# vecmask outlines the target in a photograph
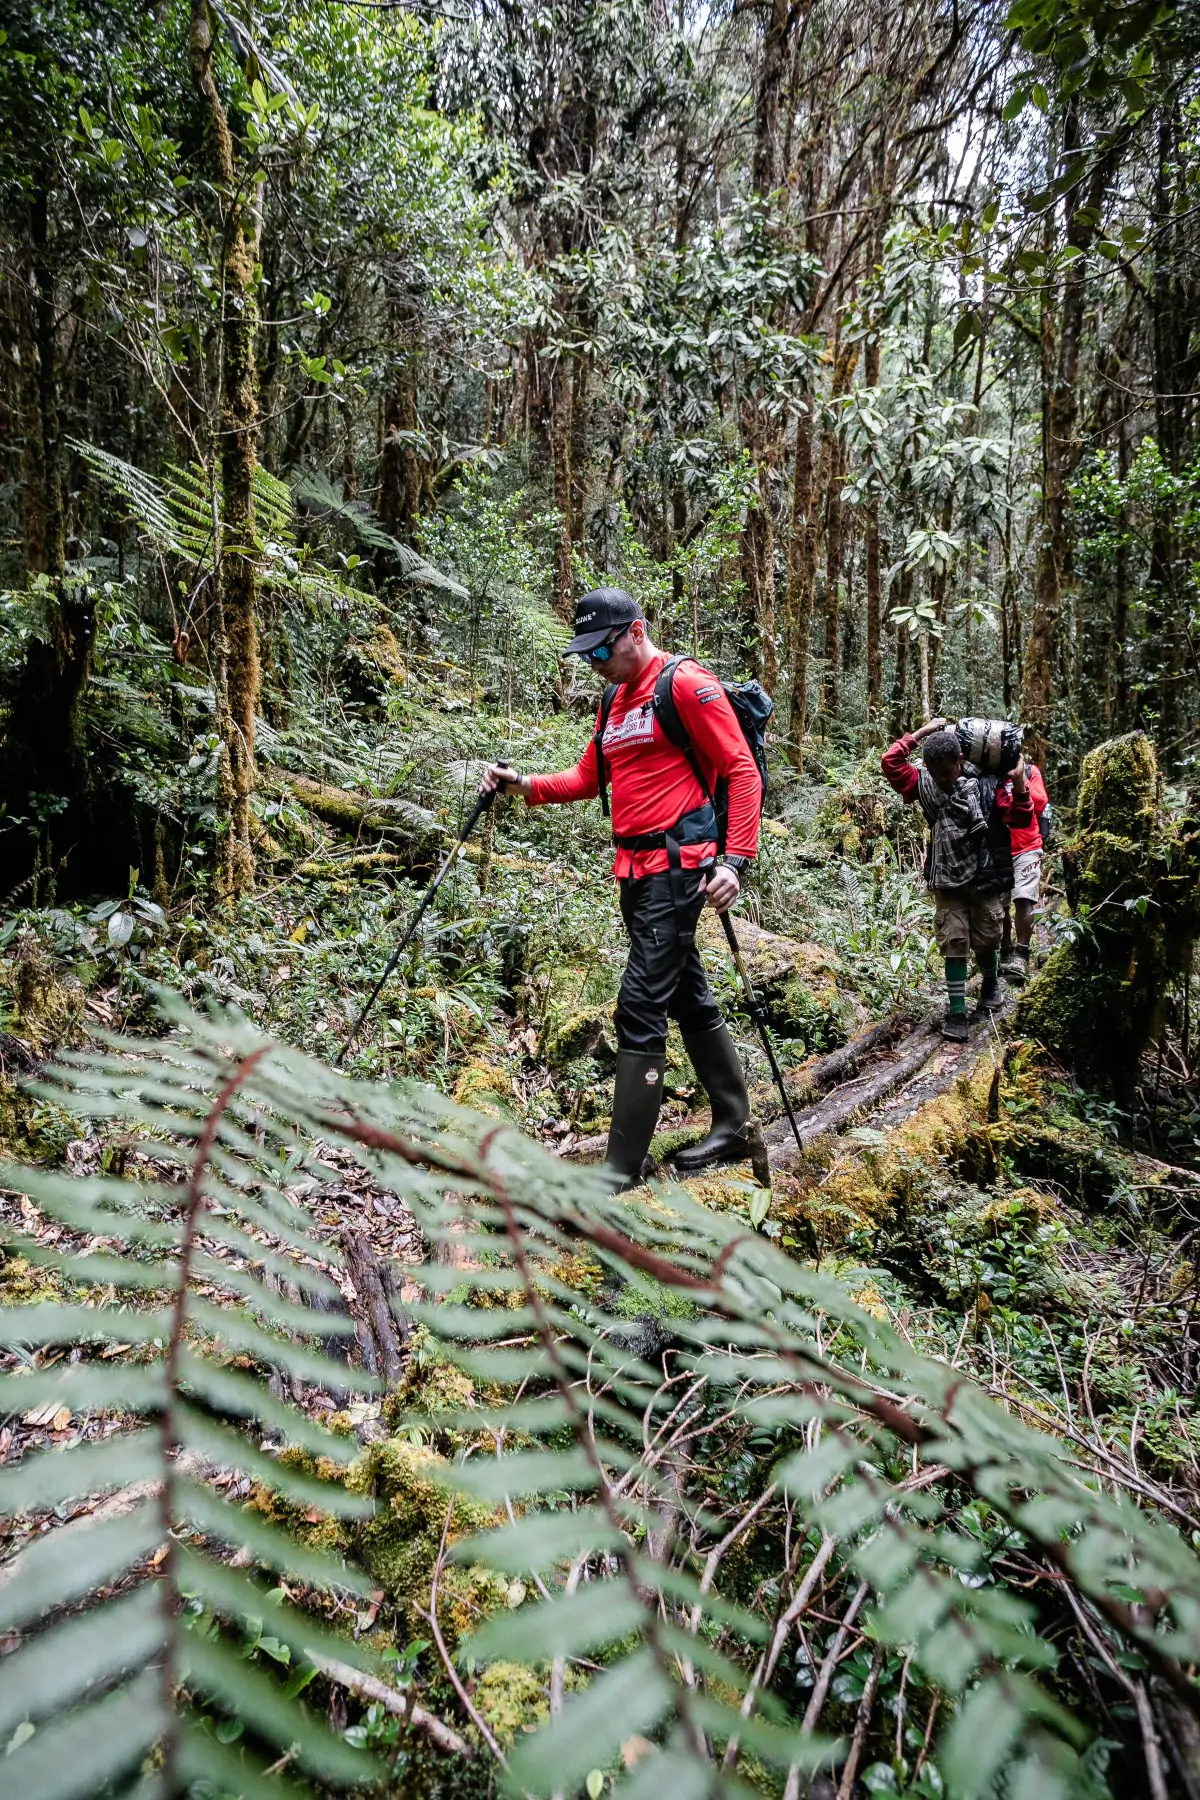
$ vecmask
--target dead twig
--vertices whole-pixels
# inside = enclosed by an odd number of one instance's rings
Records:
[[[325,1677],[359,1698],[379,1705],[393,1715],[401,1718],[414,1729],[422,1731],[444,1751],[467,1758],[474,1758],[476,1751],[455,1730],[435,1715],[411,1701],[408,1695],[371,1675],[309,1649],[304,1653]]]

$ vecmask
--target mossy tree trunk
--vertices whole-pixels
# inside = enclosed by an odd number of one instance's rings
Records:
[[[1143,1054],[1161,1028],[1164,1003],[1173,983],[1190,967],[1194,940],[1200,931],[1200,810],[1170,822],[1160,810],[1160,780],[1154,748],[1142,732],[1103,743],[1085,758],[1081,771],[1076,837],[1062,853],[1064,879],[1075,922],[1074,936],[1058,945],[1021,999],[1016,1023],[1097,1086],[1111,1090],[1123,1106],[1131,1103]]]
[[[218,796],[226,828],[217,876],[218,893],[227,900],[248,889],[254,879],[250,803],[255,784],[255,723],[261,679],[258,632],[253,481],[257,465],[258,386],[255,359],[258,313],[255,283],[260,224],[253,188],[237,170],[234,139],[213,71],[214,31],[208,0],[192,0],[189,28],[191,78],[201,103],[207,160],[221,206],[223,272],[219,397],[220,543],[216,566],[211,654],[217,703],[217,728],[222,741]]]

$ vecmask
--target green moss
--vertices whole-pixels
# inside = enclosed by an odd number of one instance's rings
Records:
[[[499,1741],[506,1746],[510,1745],[520,1731],[549,1718],[549,1700],[546,1683],[529,1668],[512,1662],[500,1661],[490,1665],[478,1679],[473,1698],[481,1714]]]
[[[585,1058],[594,1062],[601,1071],[610,1071],[615,1068],[617,1045],[613,1001],[601,1005],[557,1012],[548,1017],[541,1036],[542,1055],[551,1068],[562,1073],[572,1062]]]
[[[1098,830],[1146,842],[1154,830],[1160,791],[1159,773],[1153,748],[1145,734],[1138,732],[1101,744],[1084,758],[1080,773],[1077,809],[1077,830],[1082,834]]]
[[[351,1473],[348,1485],[375,1498],[375,1515],[355,1530],[355,1547],[368,1570],[396,1606],[409,1615],[408,1624],[415,1632],[420,1623],[416,1609],[428,1608],[432,1580],[444,1531],[448,1547],[483,1530],[496,1521],[494,1511],[467,1496],[457,1495],[449,1528],[445,1527],[451,1495],[448,1460],[429,1447],[394,1437],[372,1445]],[[447,1563],[439,1584],[439,1619],[449,1640],[456,1642],[490,1612],[506,1603],[507,1585],[483,1567]]]
[[[469,1062],[457,1076],[453,1097],[457,1103],[492,1118],[504,1118],[511,1103],[511,1089],[509,1074],[496,1064],[482,1060]]]
[[[771,1027],[782,1036],[801,1039],[807,1052],[814,1053],[840,1047],[866,1020],[860,1003],[842,987],[843,968],[837,956],[823,946],[791,939],[739,920],[737,929],[745,965]],[[709,956],[728,960],[728,951],[717,919],[704,915],[699,934]]]
[[[1063,851],[1064,884],[1078,926],[1071,940],[1059,944],[1021,997],[1015,1023],[1096,1085],[1111,1089],[1125,1105],[1131,1097],[1140,1059],[1158,1027],[1165,994],[1179,969],[1187,965],[1200,913],[1200,834],[1193,821],[1169,824],[1159,812],[1160,783],[1153,748],[1143,734],[1137,733],[1100,745],[1085,758],[1080,781],[1077,836]]]
[[[377,623],[367,638],[353,640],[345,649],[341,659],[341,675],[351,697],[368,706],[378,706],[393,688],[404,684],[407,679],[407,670],[399,644],[392,630],[385,623]]]
[[[0,1304],[11,1307],[41,1304],[61,1300],[64,1292],[62,1284],[53,1271],[30,1264],[27,1259],[0,1250]]]

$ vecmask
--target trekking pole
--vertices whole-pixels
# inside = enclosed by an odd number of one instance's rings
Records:
[[[748,1011],[757,1028],[789,1121],[799,1149],[803,1152],[805,1148],[800,1131],[785,1085],[764,1012],[756,994],[744,961],[729,912],[720,914],[721,922],[736,967],[745,991]]]
[[[335,1060],[334,1067],[340,1067],[374,1003],[396,967],[403,952],[412,940],[423,917],[459,852],[481,818],[490,808],[498,790],[494,789],[488,793],[479,795],[473,808],[457,839],[427,889],[414,916],[353,1025],[347,1038]]]

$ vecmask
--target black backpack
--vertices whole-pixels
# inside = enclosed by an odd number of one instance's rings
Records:
[[[711,790],[672,697],[675,671],[682,663],[699,659],[685,654],[669,657],[657,679],[652,700],[653,711],[667,739],[683,752],[716,815],[718,847],[724,850],[728,824],[728,784],[725,777],[718,777],[715,794]],[[720,683],[730,704],[761,777],[760,814],[767,791],[766,729],[775,709],[774,702],[757,680]],[[594,737],[599,794],[604,815],[608,817],[607,774],[602,741],[618,686],[609,683],[604,690]]]

